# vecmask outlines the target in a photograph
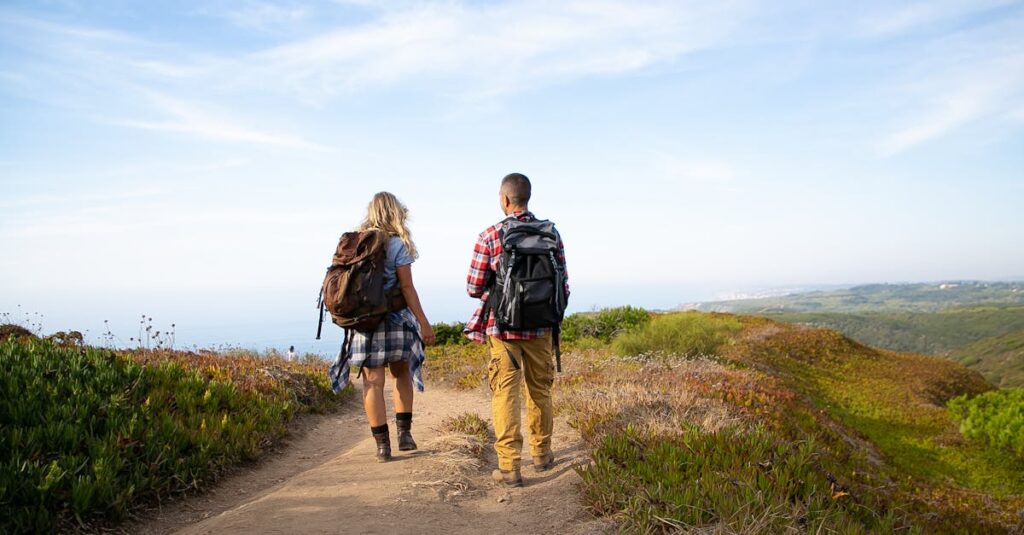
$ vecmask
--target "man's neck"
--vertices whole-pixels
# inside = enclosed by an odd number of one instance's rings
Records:
[[[524,206],[518,206],[516,207],[509,207],[508,212],[506,212],[506,216],[510,216],[528,211],[528,207]]]

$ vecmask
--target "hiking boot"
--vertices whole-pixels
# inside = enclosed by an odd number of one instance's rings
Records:
[[[417,445],[411,434],[411,419],[405,420],[396,420],[398,436],[398,449],[401,451],[409,451],[417,449]]]
[[[373,433],[373,438],[375,439],[377,448],[376,455],[377,462],[386,462],[391,460],[392,456],[391,446],[389,432],[386,430],[379,433]]]
[[[497,469],[492,472],[492,480],[506,487],[523,487],[523,480],[519,469],[507,471]]]
[[[555,463],[555,458],[552,452],[548,452],[539,456],[533,456],[533,466],[536,471],[548,471]]]

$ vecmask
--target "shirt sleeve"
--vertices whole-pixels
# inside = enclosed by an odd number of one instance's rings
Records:
[[[396,268],[413,264],[415,260],[409,253],[408,249],[404,242],[399,238],[396,237],[392,239],[397,243],[395,246],[396,250],[395,257],[395,262]]]
[[[564,243],[559,233],[558,238],[558,248],[559,260],[561,261],[563,268],[563,277],[565,293],[566,298],[568,298],[570,294],[569,278],[566,261],[564,247]]]
[[[467,278],[467,290],[470,297],[477,298],[482,297],[486,290],[492,276],[491,263],[491,253],[487,237],[487,232],[480,234],[475,245]]]

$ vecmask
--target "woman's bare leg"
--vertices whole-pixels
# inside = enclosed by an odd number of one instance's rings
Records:
[[[409,413],[413,412],[413,401],[414,397],[412,377],[407,360],[399,362],[393,362],[389,365],[391,373],[395,380],[395,386],[393,394],[393,399],[396,413]]]
[[[385,380],[385,371],[383,367],[380,368],[365,368],[362,370],[363,382],[363,396],[364,408],[367,418],[370,427],[377,427],[387,424],[387,418],[383,391]]]

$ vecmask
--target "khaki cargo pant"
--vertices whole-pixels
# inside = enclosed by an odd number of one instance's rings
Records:
[[[524,376],[526,385],[527,419],[530,435],[530,450],[534,457],[551,452],[551,439],[553,427],[553,407],[551,391],[554,378],[554,365],[551,339],[550,335],[532,340],[502,340],[492,337],[487,337],[490,350],[489,375],[489,385],[492,392],[492,415],[496,438],[495,449],[500,470],[514,470],[520,468],[523,439],[521,432],[521,407],[522,387]]]

